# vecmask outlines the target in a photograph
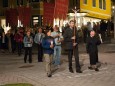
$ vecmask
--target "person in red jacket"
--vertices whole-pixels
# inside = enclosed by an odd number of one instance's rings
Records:
[[[18,48],[18,54],[20,57],[21,54],[23,42],[23,34],[19,32],[21,31],[19,29],[17,33],[17,35],[16,33],[14,40],[15,38]]]

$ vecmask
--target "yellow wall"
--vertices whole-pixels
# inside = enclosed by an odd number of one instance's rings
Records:
[[[103,19],[110,19],[111,17],[111,0],[106,0],[106,10],[100,9],[99,6],[99,0],[96,0],[96,7],[93,7],[92,5],[92,1],[94,0],[87,0],[87,4],[85,4],[84,5],[83,0],[80,0],[80,11],[83,12],[87,12],[87,16],[98,18]]]

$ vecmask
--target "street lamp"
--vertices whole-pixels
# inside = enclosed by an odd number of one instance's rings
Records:
[[[115,6],[112,6],[113,11],[114,23],[114,40],[115,38]]]

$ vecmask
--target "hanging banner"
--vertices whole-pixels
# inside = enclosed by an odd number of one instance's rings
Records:
[[[22,23],[24,27],[28,27],[30,25],[31,15],[31,8],[29,7],[18,7],[18,17],[21,22]]]
[[[69,0],[55,0],[55,5],[54,14],[54,18],[65,19],[66,19],[66,18],[68,11]]]
[[[18,14],[17,9],[13,8],[9,8],[11,9],[7,9],[6,12],[6,25],[7,27],[9,23],[9,26],[13,26],[11,27],[16,26],[17,26],[18,22],[18,17],[17,16]]]
[[[51,3],[48,3],[44,2],[43,8],[44,6],[43,19],[43,24],[46,25],[53,25],[54,15],[54,8],[55,4]]]

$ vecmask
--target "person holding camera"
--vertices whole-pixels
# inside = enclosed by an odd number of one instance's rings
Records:
[[[32,33],[29,31],[27,31],[27,35],[25,36],[23,41],[25,49],[25,53],[24,60],[25,64],[27,61],[27,57],[29,54],[29,63],[32,63],[32,48],[33,42],[33,38],[30,34]]]

